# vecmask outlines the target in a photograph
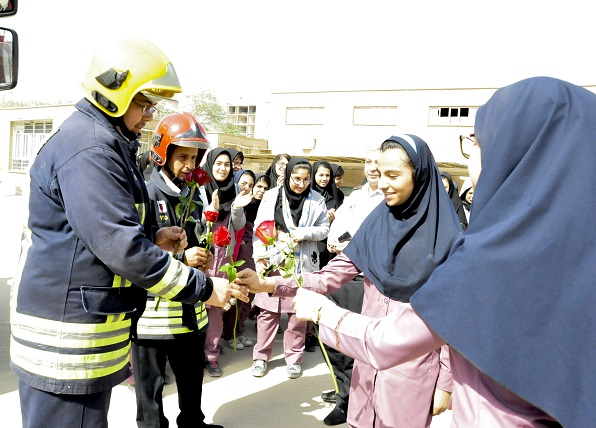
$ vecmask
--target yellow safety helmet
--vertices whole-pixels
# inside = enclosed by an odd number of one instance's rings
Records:
[[[145,39],[136,37],[119,41],[111,45],[98,50],[92,60],[87,75],[81,84],[86,94],[86,98],[101,110],[111,116],[116,117],[122,116],[127,110],[135,94],[140,92],[153,102],[172,98],[174,94],[182,91],[179,80],[173,65],[160,48]]]

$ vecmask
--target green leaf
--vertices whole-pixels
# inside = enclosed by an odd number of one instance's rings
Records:
[[[181,218],[183,214],[184,210],[184,205],[181,203],[176,206],[175,211],[177,218]]]
[[[234,267],[242,266],[245,262],[245,260],[239,260],[235,262],[234,261],[233,266],[236,266]]]

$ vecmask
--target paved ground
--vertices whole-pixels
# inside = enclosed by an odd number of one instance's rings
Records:
[[[287,378],[282,353],[282,335],[278,334],[274,346],[273,358],[269,365],[268,373],[262,378],[255,378],[250,373],[252,352],[249,348],[236,352],[226,347],[226,354],[219,358],[224,374],[221,378],[211,378],[205,375],[202,407],[208,422],[212,421],[227,427],[281,427],[285,428],[324,427],[322,421],[333,407],[322,401],[320,395],[321,391],[332,389],[332,380],[318,348],[315,353],[305,353],[302,377],[291,380]],[[24,197],[15,195],[15,186],[0,180],[0,203],[2,207],[2,223],[5,234],[5,245],[0,246],[0,314],[2,325],[0,340],[0,408],[2,412],[2,428],[21,428],[20,409],[15,377],[8,368],[8,330],[7,303],[10,283],[18,257],[21,226],[26,212],[26,202]],[[135,407],[134,388],[123,384],[114,388],[109,416],[110,428],[127,428],[135,426]],[[175,385],[166,385],[164,393],[164,405],[166,415],[174,427],[177,413],[177,397]],[[450,425],[451,415],[450,411],[433,419],[432,428],[446,428]],[[255,339],[256,333],[254,321],[248,321],[246,335]]]

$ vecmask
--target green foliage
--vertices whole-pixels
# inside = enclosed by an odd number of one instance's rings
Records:
[[[188,97],[191,108],[191,112],[205,128],[209,132],[217,132],[238,135],[240,134],[239,129],[236,125],[227,123],[226,120],[226,110],[218,102],[213,92],[204,90],[196,94],[191,95]]]

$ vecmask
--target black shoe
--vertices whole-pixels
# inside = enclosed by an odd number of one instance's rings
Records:
[[[347,412],[346,410],[339,407],[335,407],[331,413],[323,420],[324,424],[329,425],[338,425],[346,422],[347,420]]]
[[[203,422],[202,424],[197,427],[200,428],[225,428],[221,425],[213,424],[207,424]]]
[[[306,335],[305,346],[305,351],[308,352],[314,352],[317,340],[315,336],[313,335],[308,335],[307,337]]]
[[[336,403],[336,394],[335,390],[331,390],[331,391],[322,392],[321,397],[323,400],[324,401],[328,403]]]
[[[222,371],[217,361],[209,362],[211,361],[206,361],[206,363],[205,367],[210,377],[218,377],[222,376]]]

